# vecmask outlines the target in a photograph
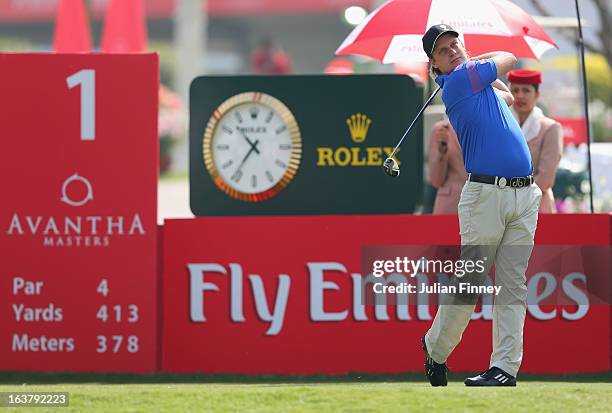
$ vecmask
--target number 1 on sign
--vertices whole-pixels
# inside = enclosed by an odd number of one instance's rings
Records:
[[[81,85],[80,93],[81,101],[80,115],[81,119],[81,140],[86,141],[91,141],[95,140],[95,70],[91,69],[83,69],[66,78],[66,80],[69,90],[77,86],[77,85]]]

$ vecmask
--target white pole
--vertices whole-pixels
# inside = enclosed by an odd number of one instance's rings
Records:
[[[207,0],[177,0],[176,5],[174,23],[174,48],[176,55],[176,63],[174,77],[174,89],[180,97],[184,103],[185,110],[189,113],[189,87],[192,79],[205,73],[206,62],[205,58],[207,45],[207,24],[208,20],[206,10]],[[185,134],[187,139],[183,140],[180,145],[173,150],[174,169],[178,171],[188,171],[188,150],[189,144],[188,133],[186,129]]]
[[[178,0],[176,4],[174,34],[174,39],[176,54],[176,63],[175,90],[188,105],[189,88],[190,82],[197,76],[204,74],[205,70],[205,53],[207,45],[207,24],[208,20],[206,10],[207,0]]]

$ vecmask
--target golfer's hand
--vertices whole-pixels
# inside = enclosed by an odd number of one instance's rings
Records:
[[[429,68],[429,73],[430,77],[434,80],[438,77],[438,73],[435,71],[434,70],[433,65],[432,67],[430,63]]]

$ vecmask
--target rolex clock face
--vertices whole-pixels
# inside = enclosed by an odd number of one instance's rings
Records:
[[[296,120],[288,108],[277,99],[267,94],[256,92],[247,92],[230,97],[218,107],[208,122],[204,135],[203,148],[204,163],[215,184],[224,192],[232,197],[243,201],[258,202],[268,199],[278,194],[291,182],[298,170],[301,158],[301,136]]]

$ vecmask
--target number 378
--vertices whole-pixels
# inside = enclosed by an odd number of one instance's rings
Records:
[[[97,337],[98,345],[96,349],[96,353],[105,353],[110,350],[114,353],[118,353],[124,348],[130,353],[135,353],[139,351],[139,346],[138,337],[133,335],[128,336],[126,341],[122,335],[112,335],[109,340],[106,336],[98,335]]]

